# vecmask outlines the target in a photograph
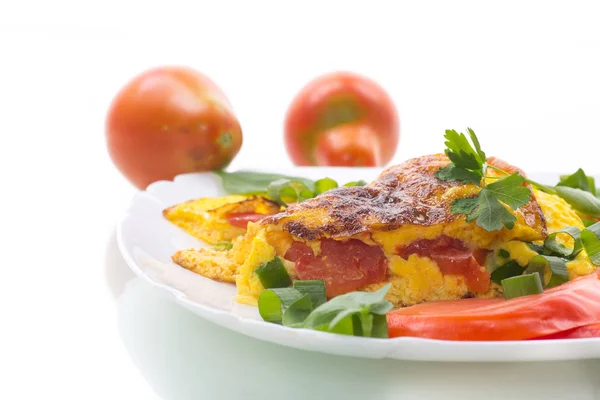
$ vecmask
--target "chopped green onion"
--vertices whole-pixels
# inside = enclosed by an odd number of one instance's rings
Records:
[[[324,179],[320,179],[315,182],[315,191],[317,195],[318,195],[327,191],[338,187],[338,183],[334,180],[330,178],[322,178]]]
[[[279,257],[275,257],[273,260],[263,263],[254,271],[262,284],[266,289],[277,288],[284,288],[290,286],[292,283],[288,273]]]
[[[305,294],[300,298],[295,301],[286,308],[283,314],[282,318],[282,322],[284,326],[293,327],[301,327],[303,322],[304,322],[313,309],[313,304],[311,299],[309,295]]]
[[[234,245],[230,242],[219,242],[214,245],[214,249],[218,251],[222,251],[231,250],[233,246]]]
[[[546,273],[549,269],[551,276],[549,281],[546,287],[549,288],[557,286],[570,280],[568,269],[566,265],[566,260],[553,256],[539,255],[532,258],[525,272],[528,274],[538,272],[544,283]]]
[[[283,312],[298,300],[304,297],[302,293],[292,288],[282,288],[280,289],[269,289],[262,292],[258,299],[258,308],[260,314],[264,321],[281,324],[283,319]]]
[[[499,256],[505,259],[510,258],[510,252],[505,249],[500,249],[498,252],[498,256]]]
[[[363,180],[357,180],[359,181],[354,181],[344,184],[345,187],[362,186],[368,185],[367,184],[367,182]]]
[[[534,273],[532,274],[517,276],[505,279],[501,282],[503,290],[504,296],[507,300],[518,297],[543,293],[543,288],[539,273]]]
[[[339,322],[333,328],[329,329],[329,324],[325,324],[312,328],[312,329],[320,331],[338,334],[346,335],[350,335],[350,336],[355,334],[354,327],[353,318],[352,316],[348,316]]]
[[[522,275],[525,269],[515,261],[512,260],[499,267],[491,273],[491,280],[497,284],[501,284],[502,280],[515,276]]]
[[[544,243],[544,247],[549,250],[554,254],[556,254],[562,257],[574,258],[582,249],[582,245],[580,237],[581,231],[579,228],[573,226],[569,226],[551,234],[545,239]],[[560,235],[564,235],[569,236],[573,239],[574,243],[574,247],[570,248],[558,242],[557,239]]]
[[[600,265],[600,222],[588,226],[585,230],[581,232],[581,238],[583,245],[590,260],[596,266]]]
[[[309,295],[312,301],[314,309],[327,301],[326,296],[326,289],[325,284],[323,280],[295,280],[293,283],[293,288],[297,290],[303,294]]]

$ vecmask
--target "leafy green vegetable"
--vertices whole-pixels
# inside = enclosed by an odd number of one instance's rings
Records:
[[[557,186],[555,189],[557,194],[571,205],[573,209],[591,217],[600,218],[600,199],[596,197],[592,194],[583,190],[569,187],[567,186]]]
[[[581,238],[582,244],[585,249],[588,256],[590,260],[594,265],[599,266],[600,264],[600,222],[589,226],[581,232]]]
[[[293,284],[279,256],[275,258],[262,264],[254,271],[257,276],[264,287],[268,289],[275,288],[285,288]]]
[[[325,284],[323,280],[295,280],[293,283],[293,288],[297,290],[303,294],[307,294],[311,298],[314,308],[319,306],[327,301],[326,296],[326,289]]]
[[[384,330],[380,325],[385,323],[387,327],[386,319],[377,319],[378,326],[375,326],[376,322],[374,316],[379,315],[385,316],[386,313],[392,309],[392,304],[383,298],[392,285],[388,284],[379,290],[371,293],[367,292],[354,292],[338,296],[316,308],[303,323],[303,327],[311,329],[315,329],[327,331],[335,331],[336,327],[349,317],[358,316],[358,325],[354,330],[354,334],[360,333],[364,336],[372,336],[374,332],[381,334]]]
[[[523,186],[524,178],[518,174],[511,174],[483,187],[476,197],[458,199],[454,201],[451,207],[451,212],[455,214],[465,214],[468,221],[476,220],[477,225],[488,231],[500,230],[504,226],[508,229],[512,229],[517,218],[508,211],[502,202],[515,210],[529,202],[531,193],[529,189]]]
[[[505,259],[510,258],[510,252],[505,249],[502,249],[498,250],[498,256],[499,256]]]
[[[330,178],[322,178],[324,179],[320,179],[315,182],[315,193],[318,195],[323,193],[331,189],[337,188],[338,187],[338,183],[334,180]]]
[[[309,179],[298,177],[293,177],[277,174],[248,171],[228,172],[217,170],[212,172],[221,177],[222,181],[223,187],[228,194],[257,194],[266,193],[269,185],[273,182],[282,179],[286,179],[290,181],[296,181],[304,183],[310,190],[314,190],[314,182]]]
[[[491,275],[491,280],[499,285],[505,279],[516,276],[522,275],[525,269],[515,261],[512,260],[494,270]]]
[[[507,300],[518,297],[543,293],[543,288],[539,273],[534,273],[532,274],[522,275],[509,278],[502,280],[501,284],[503,289],[504,296]]]
[[[580,237],[581,231],[578,227],[570,226],[562,229],[547,236],[544,242],[544,247],[548,250],[550,254],[554,254],[562,257],[573,258],[582,250],[582,246]],[[558,238],[565,235],[570,236],[574,241],[574,247],[570,248],[558,242]]]
[[[595,197],[597,193],[594,178],[586,175],[584,171],[580,168],[574,173],[570,175],[562,175],[560,178],[560,182],[555,186],[565,186],[569,187],[583,190],[592,193]]]
[[[358,180],[360,181],[352,181],[345,184],[342,186],[348,187],[359,186],[363,186],[367,185],[367,182],[363,180]]]
[[[281,205],[286,205],[293,202],[300,202],[315,196],[315,193],[307,187],[307,185],[300,181],[291,181],[287,179],[280,179],[269,184],[267,191],[269,198]]]

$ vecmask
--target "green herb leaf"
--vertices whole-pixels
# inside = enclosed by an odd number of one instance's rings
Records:
[[[600,222],[589,226],[581,232],[581,239],[583,247],[584,247],[589,258],[592,263],[597,266],[600,266]]]
[[[487,158],[485,153],[482,150],[479,142],[477,137],[474,132],[471,128],[467,128],[467,130],[472,141],[479,156],[483,163],[484,162],[485,162]]]
[[[287,179],[281,179],[271,183],[267,189],[267,193],[270,199],[281,205],[286,205],[293,202],[301,202],[307,199],[315,197],[315,193],[308,188],[303,182],[297,181],[291,181]]]
[[[596,189],[595,182],[594,178],[586,175],[584,171],[580,168],[574,173],[570,175],[562,175],[560,178],[560,182],[555,186],[565,186],[569,187],[583,190],[592,193],[595,197],[597,192]]]
[[[457,181],[463,183],[471,183],[479,186],[481,182],[482,178],[482,174],[459,167],[457,167],[451,164],[449,166],[440,168],[435,174],[437,178],[443,181]]]
[[[507,300],[518,297],[543,293],[543,288],[539,273],[534,273],[532,274],[517,276],[505,279],[501,282],[504,296]]]
[[[338,183],[334,180],[330,178],[322,178],[324,179],[320,179],[315,182],[315,193],[318,195],[327,191],[338,187]]]
[[[515,261],[512,260],[494,270],[491,275],[491,280],[499,285],[505,279],[516,276],[522,275],[525,269]]]
[[[527,187],[522,186],[526,179],[517,173],[499,179],[494,182],[487,185],[485,187],[482,191],[486,191],[491,193],[493,197],[509,206],[510,208],[514,210],[527,204],[531,199],[531,191]]]
[[[521,186],[524,182],[524,178],[516,173],[502,178],[482,188],[477,197],[458,199],[451,204],[451,212],[455,214],[464,214],[467,216],[466,221],[471,221],[476,220],[477,225],[488,231],[500,230],[503,226],[508,229],[512,229],[517,218],[508,211],[501,201],[510,207],[515,210],[529,202],[531,193],[527,187]]]
[[[364,186],[367,185],[367,182],[363,180],[358,180],[360,181],[352,181],[345,184],[343,185],[346,187],[360,186]]]
[[[330,331],[334,331],[338,325],[355,315],[359,315],[361,323],[361,330],[360,334],[369,333],[373,333],[373,320],[366,316],[373,314],[380,315],[384,315],[392,309],[392,304],[383,298],[392,285],[388,284],[375,292],[354,292],[336,297],[320,306],[313,311],[304,322],[303,326],[306,328]],[[377,332],[381,333],[381,329],[377,327]]]
[[[446,148],[445,152],[449,159],[458,167],[471,170],[481,171],[485,162],[485,158],[482,158],[481,154],[486,155],[480,150],[479,143],[476,139],[475,149],[463,133],[459,133],[454,130],[446,130],[445,133],[446,143],[445,141]],[[475,136],[469,128],[469,133],[472,138]]]
[[[578,227],[570,226],[562,229],[547,236],[544,242],[544,247],[551,253],[562,257],[573,258],[583,249],[580,237],[581,231]],[[565,235],[571,237],[574,241],[574,247],[570,248],[558,242],[558,238]]]
[[[295,280],[293,283],[293,288],[297,290],[303,294],[307,294],[311,299],[315,308],[323,304],[327,301],[326,296],[326,289],[325,284],[323,280]]]
[[[596,197],[589,192],[584,191],[580,189],[573,188],[566,186],[557,186],[555,189],[557,194],[571,205],[573,209],[591,217],[600,218],[600,199]]]
[[[291,285],[292,283],[288,273],[279,257],[275,257],[273,260],[263,263],[254,271],[262,284],[266,289],[277,288],[285,288]]]
[[[222,178],[222,186],[228,194],[261,194],[266,193],[269,185],[273,182],[282,179],[301,182],[310,190],[314,190],[314,182],[309,179],[298,177],[294,177],[277,174],[248,171],[227,172],[218,170],[212,172]]]

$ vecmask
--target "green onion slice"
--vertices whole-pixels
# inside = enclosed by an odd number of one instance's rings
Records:
[[[491,280],[497,284],[501,284],[502,280],[512,277],[522,275],[525,269],[515,261],[511,260],[494,270],[491,275]]]
[[[312,302],[314,309],[327,301],[326,296],[326,289],[325,284],[323,280],[295,280],[293,283],[293,288],[297,290],[303,294],[309,295]]]
[[[580,237],[581,231],[579,228],[573,226],[569,226],[551,234],[545,239],[544,244],[545,248],[549,250],[553,253],[562,257],[573,258],[579,254],[583,248]],[[557,239],[561,236],[570,236],[574,241],[574,247],[570,248],[558,242]]]
[[[581,232],[581,239],[582,243],[591,262],[596,266],[600,265],[600,223],[596,223],[589,226]]]
[[[294,288],[283,288],[281,289],[269,289],[262,292],[258,299],[258,308],[260,314],[264,321],[281,324],[283,319],[283,314],[285,310],[297,301],[305,296]]]
[[[320,179],[315,182],[315,191],[317,195],[338,187],[338,183],[334,180],[330,178],[322,178],[324,179]]]
[[[539,255],[532,258],[525,272],[528,274],[538,272],[543,283],[545,281],[544,276],[545,278],[546,271],[550,270],[551,276],[547,285],[544,285],[548,288],[554,287],[569,281],[569,272],[564,259],[553,256]]]
[[[362,186],[368,185],[367,184],[367,182],[363,180],[357,180],[359,181],[354,181],[344,184],[345,187]]]
[[[538,273],[517,276],[505,279],[501,282],[503,290],[504,296],[507,300],[518,297],[542,293],[543,289],[542,282]]]
[[[505,249],[499,249],[498,254],[498,256],[502,257],[502,258],[506,259],[510,258],[510,252]]]
[[[283,313],[282,322],[284,326],[293,327],[301,327],[304,321],[313,310],[313,304],[310,295],[306,294],[301,297],[288,306]]]
[[[292,283],[288,273],[279,257],[275,257],[273,260],[263,263],[254,271],[262,284],[266,289],[277,288],[284,288],[290,286]]]

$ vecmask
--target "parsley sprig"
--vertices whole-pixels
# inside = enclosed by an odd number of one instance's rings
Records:
[[[446,181],[457,181],[463,183],[470,183],[482,188],[477,195],[473,197],[457,199],[451,204],[451,212],[455,214],[465,214],[467,222],[475,220],[477,225],[488,231],[495,231],[503,228],[512,229],[517,218],[506,208],[516,210],[529,202],[531,197],[531,190],[523,185],[527,180],[518,173],[510,174],[498,168],[487,164],[486,156],[481,148],[479,140],[471,128],[467,128],[469,139],[464,133],[460,133],[454,130],[445,130],[446,146],[445,153],[451,161],[450,165],[442,168],[435,174],[437,178]],[[504,175],[491,183],[487,184],[487,173],[488,169],[498,170]]]

